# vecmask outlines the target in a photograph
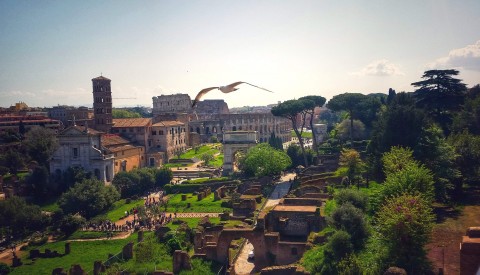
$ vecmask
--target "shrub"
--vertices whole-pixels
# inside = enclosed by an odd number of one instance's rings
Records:
[[[355,207],[349,203],[345,203],[334,210],[331,215],[328,219],[329,223],[334,227],[339,230],[343,230],[350,234],[354,248],[358,249],[362,248],[365,240],[368,236],[368,229],[367,224],[364,213],[359,209]]]
[[[74,215],[68,214],[60,221],[59,227],[62,232],[66,235],[68,236],[72,234],[84,224],[85,224],[86,220],[82,216],[78,215]]]
[[[341,189],[335,196],[335,201],[336,199],[338,205],[342,205],[346,203],[350,203],[354,206],[364,211],[367,209],[368,203],[368,196],[360,191],[352,189]]]

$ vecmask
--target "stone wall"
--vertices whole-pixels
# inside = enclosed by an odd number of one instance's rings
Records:
[[[471,227],[467,229],[466,236],[463,236],[462,241],[460,245],[460,274],[463,275],[478,274],[480,271],[480,227]]]

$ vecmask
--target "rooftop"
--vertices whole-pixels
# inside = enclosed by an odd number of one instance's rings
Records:
[[[110,134],[105,134],[101,136],[101,141],[102,145],[106,147],[114,146],[127,145],[131,142],[123,138],[118,135]]]
[[[163,126],[167,127],[176,126],[181,126],[185,125],[185,124],[179,121],[163,121],[153,124],[153,126]]]
[[[100,77],[93,78],[92,81],[95,80],[106,80],[111,81],[111,80],[103,76],[98,76]]]
[[[151,118],[125,118],[123,119],[113,119],[113,128],[124,127],[144,127],[148,126],[149,123],[151,123]]]
[[[315,213],[317,207],[315,206],[302,206],[284,205],[277,205],[271,210],[274,211],[295,212],[310,212]]]

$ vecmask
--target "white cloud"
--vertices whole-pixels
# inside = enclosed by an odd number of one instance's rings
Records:
[[[449,52],[448,56],[440,58],[431,63],[427,64],[427,68],[432,69],[458,68],[463,68],[467,70],[480,71],[480,39],[474,44],[465,46],[464,48],[454,49]]]
[[[351,75],[364,76],[387,76],[400,75],[404,75],[397,66],[386,59],[379,59],[381,60],[376,60],[370,63],[365,67],[359,71],[351,73]]]

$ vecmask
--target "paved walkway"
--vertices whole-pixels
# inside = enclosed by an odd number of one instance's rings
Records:
[[[247,242],[242,249],[234,265],[235,273],[240,275],[253,274],[255,273],[255,266],[253,260],[248,260],[248,253],[253,250],[253,244],[247,240]],[[288,192],[292,182],[289,181],[294,179],[296,175],[295,173],[289,173],[282,177],[276,185],[274,190],[271,194],[264,207],[265,208],[274,206],[278,204],[281,198],[283,198]]]

